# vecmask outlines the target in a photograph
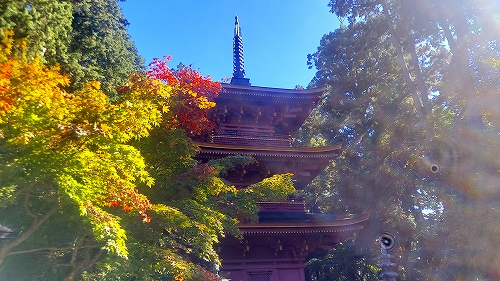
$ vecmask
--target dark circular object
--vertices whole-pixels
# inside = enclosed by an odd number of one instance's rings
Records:
[[[440,169],[440,167],[437,163],[433,163],[429,165],[429,171],[434,174],[435,174],[439,173]]]
[[[386,232],[379,236],[379,240],[380,246],[381,248],[386,250],[387,251],[391,251],[395,246],[397,241],[394,235]]]

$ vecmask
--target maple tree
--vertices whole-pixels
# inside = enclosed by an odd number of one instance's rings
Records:
[[[123,102],[108,105],[106,95],[100,91],[99,82],[89,83],[81,90],[70,94],[61,88],[68,85],[68,79],[60,74],[58,67],[48,68],[40,64],[37,59],[30,61],[24,58],[7,58],[10,52],[9,39],[5,39],[1,50],[0,127],[3,151],[2,156],[2,179],[9,184],[10,189],[2,188],[2,197],[14,201],[23,194],[29,202],[30,192],[42,186],[51,190],[52,206],[47,215],[56,211],[61,203],[61,198],[66,198],[78,205],[82,214],[86,216],[93,227],[95,236],[99,240],[106,241],[106,248],[115,251],[122,256],[127,256],[124,234],[117,217],[106,210],[111,206],[121,206],[124,210],[138,212],[146,222],[150,219],[146,212],[151,208],[148,200],[136,191],[135,184],[139,180],[151,185],[153,180],[144,169],[145,165],[138,150],[125,143],[132,138],[146,136],[149,129],[161,120],[161,112],[154,104],[153,99],[141,98],[131,92]],[[10,249],[22,241],[22,236],[4,245],[0,251],[1,262]],[[31,215],[28,204],[25,212]],[[42,219],[34,218],[36,222]]]
[[[23,242],[52,215],[64,208],[66,203],[77,205],[84,219],[92,228],[95,239],[103,244],[103,248],[123,257],[128,256],[125,231],[120,223],[121,217],[111,209],[119,206],[123,211],[137,213],[145,223],[152,220],[148,212],[153,208],[148,199],[137,191],[136,186],[139,181],[151,187],[154,181],[145,169],[145,163],[139,151],[127,143],[130,139],[146,137],[153,126],[159,125],[168,110],[167,104],[172,101],[172,96],[187,89],[171,80],[166,83],[152,78],[135,76],[129,86],[130,90],[121,92],[119,101],[109,104],[98,82],[89,83],[81,90],[70,92],[63,90],[69,83],[68,78],[59,74],[59,67],[45,67],[36,59],[30,60],[22,56],[10,55],[13,48],[12,32],[5,32],[1,48],[0,105],[0,139],[2,150],[0,176],[2,185],[0,201],[5,214],[22,205],[27,217],[32,217],[32,224],[23,226],[21,235],[4,243],[0,250],[0,264],[11,253],[12,249]],[[45,199],[41,207],[33,203],[32,197]],[[217,90],[217,83],[206,80],[211,89]],[[209,109],[209,105],[204,104],[202,109]]]
[[[180,65],[178,69],[174,70],[168,67],[167,62],[171,59],[168,55],[165,60],[155,59],[150,64],[145,79],[137,74],[132,76],[132,83],[118,88],[119,93],[127,93],[131,91],[136,91],[140,92],[149,89],[163,88],[162,92],[169,91],[170,94],[162,96],[158,103],[162,106],[165,120],[164,124],[169,128],[178,128],[183,130],[191,136],[198,135],[212,128],[214,124],[206,116],[207,110],[215,106],[214,99],[218,94],[221,89],[220,84],[212,81],[191,68]]]
[[[241,156],[199,165],[193,158],[197,151],[189,137],[203,132],[213,126],[206,116],[208,110],[215,105],[213,99],[221,89],[220,84],[187,67],[174,70],[167,66],[168,60],[155,60],[145,75],[133,74],[126,84],[118,88],[116,97],[111,103],[98,82],[87,83],[81,90],[68,91],[70,80],[60,73],[59,67],[44,66],[38,58],[31,59],[14,50],[23,50],[22,42],[13,40],[13,32],[5,31],[0,48],[0,208],[1,224],[14,229],[11,237],[0,244],[0,277],[5,278],[33,278],[41,273],[64,281],[79,278],[86,280],[121,280],[126,279],[157,280],[162,278],[184,280],[214,280],[218,277],[213,272],[221,264],[213,246],[225,235],[238,235],[237,223],[241,219],[255,219],[256,198],[263,200],[283,197],[293,191],[291,175],[278,175],[245,190],[238,190],[220,178],[219,174],[238,164],[246,165],[254,160]],[[28,262],[37,265],[21,271],[16,268]]]

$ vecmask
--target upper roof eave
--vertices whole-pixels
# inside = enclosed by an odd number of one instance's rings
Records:
[[[319,97],[325,92],[326,88],[325,86],[323,87],[308,89],[288,89],[267,87],[255,86],[251,86],[232,84],[222,83],[223,89],[230,93],[234,93],[254,95],[279,95],[284,94],[292,96],[301,97],[308,97],[306,96],[315,97]]]

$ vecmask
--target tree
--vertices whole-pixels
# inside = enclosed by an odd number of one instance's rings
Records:
[[[137,54],[137,50],[126,29],[128,22],[123,16],[117,0],[70,0],[73,7],[71,40],[68,49],[68,61],[60,62],[64,73],[70,75],[72,89],[79,89],[86,83],[92,81],[100,81],[104,92],[112,98],[116,95],[115,88],[125,84],[131,74],[143,72],[143,59]]]
[[[308,205],[319,211],[337,213],[357,213],[367,211],[371,212],[370,221],[357,239],[361,254],[369,259],[378,256],[378,250],[374,246],[373,241],[380,233],[397,229],[402,238],[402,246],[416,242],[413,234],[414,220],[420,218],[412,208],[413,199],[410,194],[414,194],[422,186],[414,183],[420,174],[411,175],[408,171],[416,165],[419,147],[414,142],[423,139],[423,134],[413,127],[418,127],[419,121],[409,97],[404,94],[405,90],[391,47],[380,41],[376,24],[370,23],[365,26],[358,25],[351,28],[341,29],[324,37],[318,53],[318,67],[323,77],[333,89],[301,130],[311,136],[321,136],[326,144],[344,142],[342,155],[335,160],[335,167],[329,167],[324,174],[313,182],[308,188]],[[371,50],[367,48],[371,44],[376,46]],[[402,257],[412,256],[405,253]]]
[[[28,58],[33,58],[39,55],[42,62],[53,66],[58,62],[63,62],[68,60],[68,46],[71,40],[72,26],[72,4],[66,1],[10,1],[2,0],[0,7],[0,32],[3,38],[8,30],[14,30],[14,40],[24,44],[18,44],[13,51],[25,53]]]
[[[50,66],[60,65],[62,73],[69,76],[71,83],[67,85],[71,91],[83,88],[86,83],[98,80],[101,84],[101,88],[111,99],[116,96],[116,87],[125,84],[130,74],[143,72],[143,62],[128,34],[126,28],[128,22],[123,16],[117,1],[113,0],[76,0],[72,1],[37,0],[27,3],[20,1],[2,1],[0,11],[0,33],[10,30],[15,31],[14,39],[24,44],[16,44],[23,48],[14,50],[14,52],[24,52],[29,59],[40,55],[41,62]]]
[[[428,95],[436,91],[450,100],[459,96],[470,104],[487,93],[482,91],[480,96],[475,95],[478,90],[485,90],[485,86],[492,82],[483,78],[487,75],[484,71],[492,68],[487,67],[489,60],[484,58],[498,55],[495,33],[498,29],[498,20],[495,15],[499,8],[498,3],[489,3],[478,1],[449,1],[421,1],[417,2],[405,1],[367,1],[361,0],[352,2],[346,1],[331,1],[329,5],[333,13],[342,18],[346,18],[351,23],[362,23],[375,18],[379,18],[386,34],[396,52],[399,63],[407,84],[409,92],[415,100],[417,112],[424,113],[420,107],[424,107],[429,114],[430,104],[426,101]],[[469,104],[468,112],[469,118],[478,118],[481,109]],[[447,83],[434,83],[443,81]]]
[[[497,242],[495,233],[496,203],[490,200],[496,177],[490,171],[490,167],[498,167],[498,161],[486,155],[497,149],[498,141],[496,134],[490,134],[495,126],[486,101],[498,93],[497,74],[491,63],[498,55],[496,41],[491,32],[498,26],[489,12],[498,4],[478,3],[453,3],[454,8],[444,9],[435,6],[443,2],[379,1],[330,1],[332,12],[346,21],[347,25],[323,37],[317,52],[309,57],[310,66],[314,63],[318,71],[311,85],[329,84],[330,90],[320,107],[302,130],[299,142],[322,143],[344,142],[344,152],[330,168],[309,187],[309,200],[316,210],[340,213],[368,210],[372,212],[371,220],[357,241],[361,248],[372,248],[371,241],[386,229],[399,235],[402,276],[405,280],[437,279],[454,280],[464,274],[484,278],[497,278],[497,260],[483,258]],[[480,237],[480,245],[471,245],[466,237]],[[473,143],[481,143],[484,150],[470,150]],[[492,220],[478,219],[480,213],[487,213]],[[487,229],[488,235],[479,233],[474,229]],[[447,47],[459,41],[461,48]],[[470,222],[470,227],[457,227],[465,222]],[[321,136],[320,140],[309,141],[313,136]],[[320,199],[314,198],[315,193],[323,195]],[[375,255],[366,250],[365,255]]]
[[[307,261],[306,274],[309,278],[308,280],[322,281],[361,280],[365,281],[372,280],[379,280],[376,274],[378,270],[375,266],[373,266],[374,261],[370,261],[356,253],[356,248],[352,240],[348,240],[337,245],[333,249],[319,257]]]
[[[108,104],[106,95],[100,91],[98,82],[86,85],[83,90],[69,93],[60,88],[68,84],[68,79],[58,73],[58,69],[43,67],[36,58],[32,61],[19,57],[8,58],[11,49],[10,40],[5,38],[1,50],[2,77],[0,123],[2,154],[2,206],[4,215],[12,212],[22,214],[18,228],[18,236],[5,242],[0,250],[0,264],[18,246],[30,238],[32,234],[54,214],[60,210],[70,210],[76,206],[83,217],[83,222],[91,227],[91,232],[100,246],[126,258],[125,232],[120,223],[120,217],[107,210],[111,206],[120,206],[126,211],[134,211],[147,222],[150,218],[146,211],[152,208],[149,201],[135,189],[136,182],[141,181],[151,185],[153,180],[144,169],[145,164],[138,150],[125,143],[132,138],[146,136],[150,128],[159,122],[162,113],[151,101],[131,94],[122,103]]]

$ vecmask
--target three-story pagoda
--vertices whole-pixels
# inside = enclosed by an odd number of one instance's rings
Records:
[[[241,30],[236,16],[233,46],[233,76],[229,84],[223,84],[223,88],[216,100],[216,106],[210,113],[210,119],[216,123],[216,127],[204,142],[197,143],[201,149],[198,155],[198,160],[205,161],[232,155],[251,155],[258,161],[246,167],[239,167],[224,178],[239,188],[244,188],[274,174],[293,173],[296,189],[302,189],[313,180],[340,151],[341,145],[322,147],[292,147],[292,138],[318,102],[325,88],[298,90],[250,86],[250,80],[245,76]],[[241,223],[239,227],[244,239],[225,238],[217,249],[222,261],[221,274],[233,281],[305,281],[304,270],[306,260],[353,235],[356,231],[362,229],[362,223],[368,219],[368,214],[341,217],[332,215],[307,213],[304,200],[290,196],[288,200],[283,202],[260,202],[259,222],[253,223]]]

